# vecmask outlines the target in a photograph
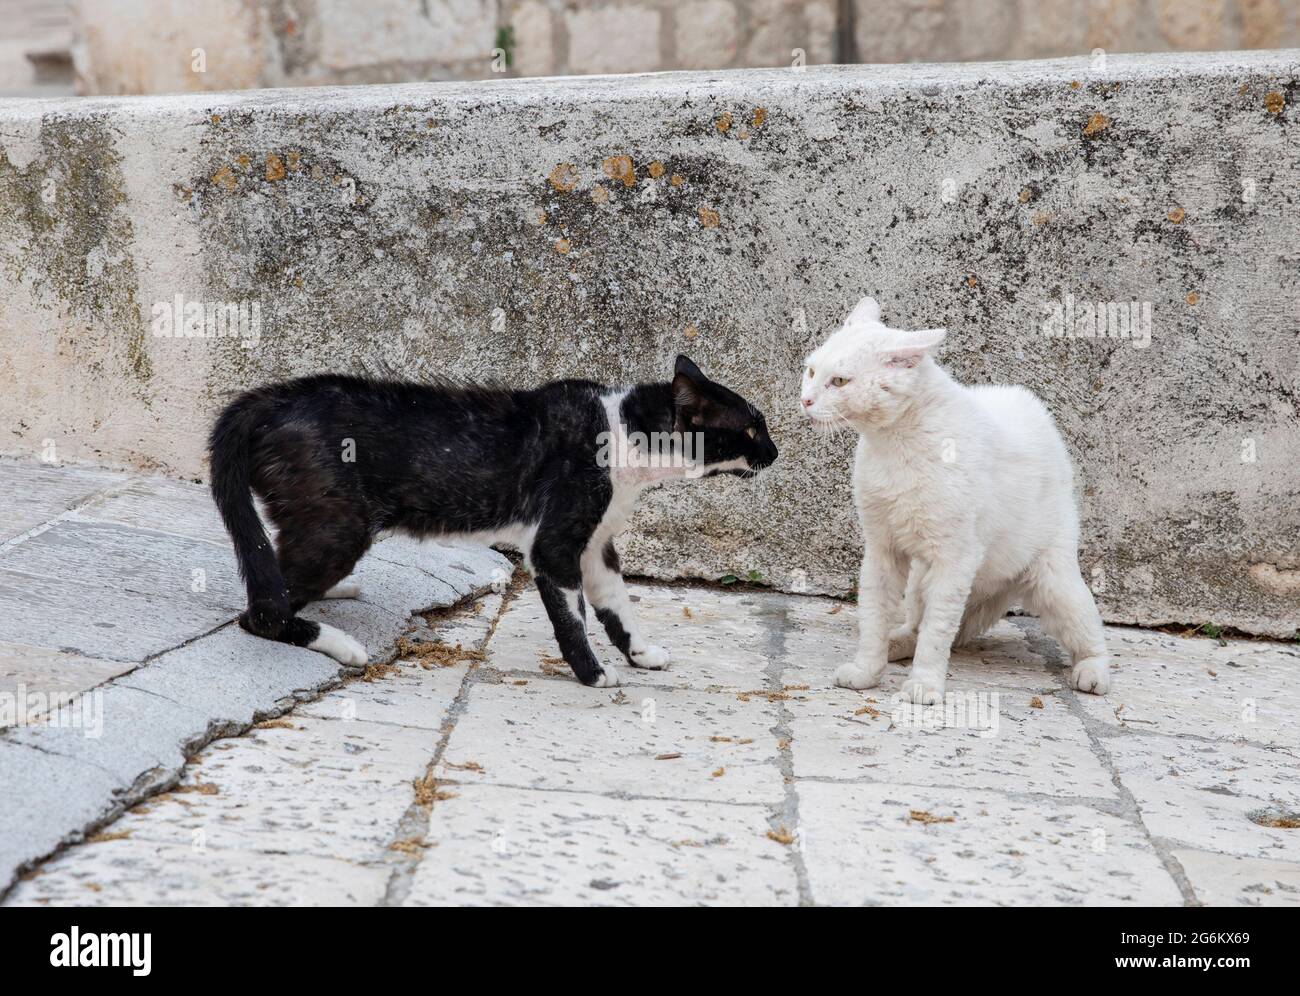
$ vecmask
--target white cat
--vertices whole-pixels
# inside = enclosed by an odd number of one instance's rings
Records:
[[[859,580],[859,648],[855,660],[837,669],[836,684],[857,689],[877,686],[888,661],[912,657],[912,668],[902,693],[918,704],[942,702],[950,650],[978,637],[1019,601],[1072,656],[1071,685],[1084,692],[1107,693],[1109,664],[1099,612],[1080,575],[1077,559],[1078,522],[1069,456],[1043,403],[1020,386],[963,386],[938,367],[929,353],[945,338],[945,330],[899,331],[884,326],[877,301],[867,297],[853,310],[842,327],[807,358],[800,395],[804,412],[819,428],[852,428],[859,434],[852,487],[866,545]]]

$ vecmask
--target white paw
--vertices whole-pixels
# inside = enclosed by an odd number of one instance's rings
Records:
[[[324,653],[343,664],[363,667],[368,661],[368,655],[363,645],[346,633],[327,624],[321,623],[319,635],[307,648]]]
[[[612,687],[620,685],[622,682],[621,676],[617,669],[611,665],[607,664],[602,665],[602,673],[593,684],[593,687]]]
[[[1069,683],[1071,687],[1083,692],[1105,696],[1109,689],[1109,674],[1108,659],[1103,656],[1084,659],[1074,666],[1070,674]]]
[[[324,593],[323,599],[354,599],[360,596],[361,590],[358,583],[349,581],[342,581],[335,585]]]
[[[834,681],[837,686],[853,689],[863,689],[875,687],[880,683],[880,673],[860,666],[856,663],[846,663],[838,668],[834,676]]]
[[[898,629],[889,635],[888,660],[892,662],[913,657],[916,647],[917,635],[905,629]]]
[[[666,650],[653,644],[642,650],[633,652],[630,655],[632,665],[639,668],[658,670],[667,668],[670,662],[670,656]]]
[[[926,705],[933,705],[942,703],[944,696],[944,689],[942,685],[935,685],[918,678],[909,678],[902,686],[899,693],[904,699],[908,699],[915,704]]]

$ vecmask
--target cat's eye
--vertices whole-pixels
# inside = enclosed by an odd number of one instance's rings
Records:
[[[849,382],[849,378],[839,377],[832,377],[829,382],[832,386],[837,388],[845,386]]]
[[[808,377],[811,378],[814,376],[814,371],[810,366],[806,372]]]
[[[757,435],[757,431],[755,427],[752,426],[748,428],[747,427],[746,432],[747,436],[751,439],[756,439]]]

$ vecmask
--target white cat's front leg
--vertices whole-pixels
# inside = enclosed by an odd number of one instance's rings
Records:
[[[943,698],[951,648],[961,623],[965,607],[981,557],[969,544],[963,544],[966,548],[954,553],[941,553],[930,565],[921,583],[921,592],[924,603],[910,674],[901,691],[905,697],[918,704],[938,704]]]
[[[854,661],[840,666],[835,673],[835,683],[842,687],[861,689],[875,687],[879,683],[888,661],[889,636],[891,624],[896,615],[906,580],[906,562],[895,556],[892,551],[876,547],[868,541],[865,549],[859,577],[858,596],[859,647]]]

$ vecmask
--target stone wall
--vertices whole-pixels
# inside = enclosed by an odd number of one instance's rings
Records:
[[[1300,15],[1295,4],[1279,0],[852,0],[480,0],[114,0],[76,0],[80,41],[75,50],[81,93],[99,94],[216,91],[262,87],[537,76],[852,63],[935,62],[1076,56],[1093,60],[1115,52],[1273,48],[1300,45]],[[56,0],[4,0],[53,6]]]
[[[198,480],[210,418],[235,390],[270,379],[323,370],[443,374],[530,384],[565,375],[619,382],[664,378],[678,350],[767,409],[783,457],[764,478],[666,486],[647,495],[625,547],[630,570],[664,577],[748,575],[789,590],[850,592],[860,545],[847,491],[851,440],[814,436],[794,409],[802,357],[868,292],[899,327],[948,327],[942,361],[963,381],[1024,383],[1047,401],[1080,468],[1084,570],[1111,621],[1216,623],[1284,635],[1300,626],[1300,268],[1297,264],[1300,53],[1111,57],[1103,68],[1064,62],[726,72],[0,103],[0,452],[145,468]],[[222,337],[158,335],[179,294],[183,303],[240,305],[257,327]],[[1048,336],[1096,304],[1139,326],[1127,339]]]

